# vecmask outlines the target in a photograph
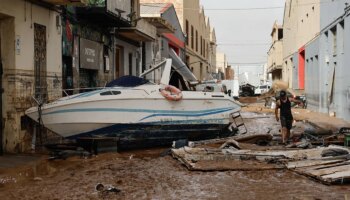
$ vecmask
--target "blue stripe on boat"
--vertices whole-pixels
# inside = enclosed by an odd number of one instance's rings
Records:
[[[69,109],[56,111],[45,113],[42,114],[44,115],[59,114],[63,113],[82,112],[131,112],[135,113],[137,112],[144,113],[163,114],[167,114],[167,116],[172,115],[181,114],[189,116],[193,115],[195,116],[199,115],[200,116],[202,114],[207,115],[211,113],[220,112],[224,112],[235,109],[234,107],[227,107],[229,108],[211,109],[207,110],[191,111],[186,111],[166,110],[160,110],[140,109],[131,109],[111,108],[94,108],[74,109]]]

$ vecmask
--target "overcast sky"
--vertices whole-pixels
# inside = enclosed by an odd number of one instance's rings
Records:
[[[256,63],[267,62],[267,52],[270,46],[265,43],[270,43],[271,39],[270,35],[274,21],[276,20],[281,24],[283,21],[283,15],[284,9],[275,7],[284,7],[285,0],[201,0],[201,3],[204,7],[205,13],[210,19],[211,26],[215,27],[218,46],[218,50],[225,53],[229,62],[234,66],[240,63]],[[268,7],[273,7],[273,9],[260,9],[244,10],[245,8],[265,8]],[[242,10],[236,10],[242,8],[244,9]]]

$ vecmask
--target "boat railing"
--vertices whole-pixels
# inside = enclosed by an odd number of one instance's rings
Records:
[[[103,89],[107,91],[110,90],[112,94],[112,88],[106,87],[85,87],[83,88],[61,89],[47,90],[44,92],[35,92],[37,93],[31,95],[31,97],[34,101],[36,105],[41,105],[45,103],[49,103],[57,100],[63,97],[67,97],[68,99],[77,94],[99,90]]]

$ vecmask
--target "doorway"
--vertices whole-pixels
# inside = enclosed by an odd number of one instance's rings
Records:
[[[115,52],[115,79],[116,79],[120,77],[120,73],[121,59],[121,49],[118,47],[116,47]]]
[[[305,48],[303,47],[299,49],[299,65],[298,72],[299,88],[300,90],[304,90],[305,88]]]
[[[72,57],[68,56],[63,56],[63,60],[62,77],[62,89],[64,90],[62,93],[63,96],[70,95],[74,94],[73,93],[73,76],[72,61]]]
[[[42,103],[47,101],[47,93],[46,74],[46,56],[47,58],[46,52],[47,54],[46,47],[46,26],[34,23],[34,66],[35,88],[35,98],[42,102]]]

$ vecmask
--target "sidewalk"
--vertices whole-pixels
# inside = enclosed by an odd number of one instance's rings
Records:
[[[38,155],[24,154],[6,154],[2,156],[0,156],[0,169],[5,169],[17,167],[25,165],[34,163],[38,161],[38,160],[42,157]]]
[[[316,112],[311,111],[306,109],[302,109],[294,108],[293,110],[292,108],[293,115],[295,120],[300,121],[306,121],[313,125],[325,130],[329,130],[333,132],[338,132],[340,128],[345,127],[350,127],[350,122],[337,118],[328,116],[327,114]],[[274,113],[275,111],[274,109],[266,108],[263,103],[255,103],[253,104],[247,105],[247,107],[243,107],[242,110],[244,112],[249,112],[268,113]]]

